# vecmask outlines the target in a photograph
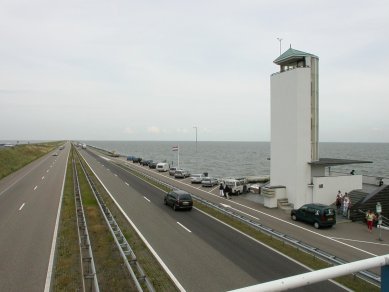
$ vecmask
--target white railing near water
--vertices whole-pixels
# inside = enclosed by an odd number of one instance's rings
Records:
[[[235,292],[274,291],[282,291],[300,287],[310,285],[319,282],[354,273],[360,271],[377,267],[381,267],[381,291],[389,291],[389,254],[380,256],[332,267],[320,270],[297,275],[260,284],[231,291]]]

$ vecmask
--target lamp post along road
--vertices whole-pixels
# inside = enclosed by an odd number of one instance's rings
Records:
[[[382,226],[382,214],[381,216],[382,210],[382,206],[379,201],[378,203],[377,201],[376,207],[376,211],[378,215],[378,222],[377,226],[379,229],[379,241],[382,241],[381,224]]]
[[[197,131],[198,127],[197,126],[193,126],[194,129],[195,127],[195,134],[196,148],[196,153],[197,151]]]

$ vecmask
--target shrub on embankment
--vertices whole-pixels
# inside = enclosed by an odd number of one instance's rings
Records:
[[[9,147],[0,149],[0,179],[1,179],[10,174],[21,168],[44,155],[51,151],[64,142],[59,141],[54,142],[40,143],[35,144],[17,145],[13,147]]]

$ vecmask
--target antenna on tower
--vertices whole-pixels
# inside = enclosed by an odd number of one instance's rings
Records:
[[[281,54],[281,43],[283,39],[282,38],[278,38],[277,36],[277,40],[279,41],[280,45],[280,56]]]

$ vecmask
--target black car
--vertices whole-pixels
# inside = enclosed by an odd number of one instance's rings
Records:
[[[152,161],[153,160],[143,160],[139,163],[144,166],[148,166]]]
[[[140,163],[142,160],[142,158],[136,157],[135,157],[132,159],[133,163]]]
[[[297,221],[297,220],[304,221],[311,224],[317,229],[321,227],[331,227],[336,224],[336,214],[335,209],[329,206],[322,204],[315,204],[311,203],[313,204],[308,204],[304,205],[298,209],[293,209],[291,212],[291,216],[292,220]]]
[[[193,201],[191,196],[188,192],[180,190],[174,190],[172,191],[167,193],[164,199],[164,201],[165,205],[172,206],[172,207],[175,211],[179,209],[186,209],[191,210],[193,206]]]
[[[148,165],[150,169],[156,169],[156,164],[157,166],[158,162],[151,161],[153,162],[149,163],[149,165]]]

